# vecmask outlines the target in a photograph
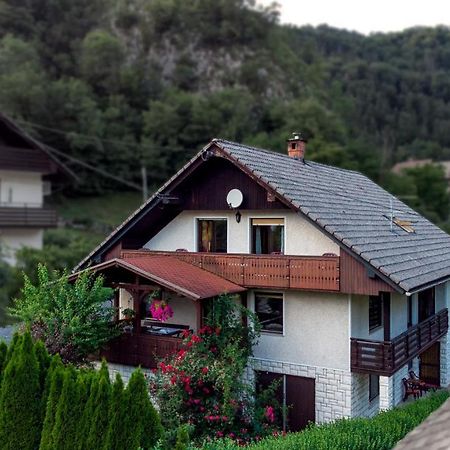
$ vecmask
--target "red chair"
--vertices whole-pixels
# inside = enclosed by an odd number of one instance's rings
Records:
[[[422,392],[418,386],[412,381],[405,378],[401,379],[403,380],[404,392],[403,401],[406,401],[409,396],[409,395],[413,395],[415,399],[421,397]]]
[[[417,376],[413,370],[410,370],[409,373],[410,379],[422,392],[426,392],[430,390],[436,391],[439,388],[439,386],[423,381]]]

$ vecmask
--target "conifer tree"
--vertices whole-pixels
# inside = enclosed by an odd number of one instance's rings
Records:
[[[95,403],[97,392],[99,385],[99,373],[94,371],[86,373],[85,377],[86,391],[86,400],[82,414],[81,414],[77,430],[77,436],[76,441],[78,450],[85,450],[87,448],[87,441],[89,436],[92,417],[95,409]]]
[[[39,374],[39,366],[31,336],[28,332],[14,343],[14,349],[11,353],[4,372],[0,393],[0,441],[4,450],[35,450],[39,445],[41,430],[41,419],[40,404],[41,398]]]
[[[45,380],[44,387],[42,394],[41,405],[41,410],[43,418],[45,419],[48,399],[52,383],[54,370],[55,371],[57,368],[62,369],[62,363],[61,359],[59,355],[55,355],[50,357],[50,365],[47,371]],[[61,393],[59,391],[58,395]]]
[[[53,429],[54,427],[57,409],[62,389],[64,377],[64,368],[63,368],[59,358],[53,356],[51,367],[49,370],[49,374],[51,378],[47,402],[46,403],[45,416],[41,438],[39,450],[52,450],[55,448],[53,444]]]
[[[79,401],[79,392],[77,382],[76,373],[73,367],[65,370],[62,389],[58,404],[52,436],[54,448],[58,450],[69,450],[76,449],[77,425],[79,418],[79,412],[80,408]]]
[[[22,339],[22,335],[21,335],[17,332],[15,333],[14,333],[13,337],[10,343],[9,344],[4,364],[5,368],[8,362],[12,357],[12,356],[16,350],[20,347],[20,344]]]
[[[106,434],[108,430],[110,406],[111,390],[111,386],[108,377],[108,381],[101,373],[97,391],[95,397],[95,405],[91,419],[91,423],[86,448],[93,449],[100,449],[103,447]]]
[[[117,373],[115,381],[113,385],[110,406],[110,423],[104,446],[104,450],[123,450],[123,439],[125,431],[125,426],[126,411],[124,385],[122,379],[119,373]]]
[[[95,371],[87,372],[85,376],[86,378],[86,394],[87,400],[85,404],[84,410],[79,421],[77,433],[77,444],[79,450],[84,450],[87,448],[87,444],[90,434],[92,420],[96,407],[96,398],[100,380],[104,379],[107,384],[110,384],[109,373],[107,364],[105,360],[103,360],[99,371]]]
[[[1,375],[5,367],[7,353],[8,349],[7,344],[3,341],[1,341],[0,344],[0,378],[1,380]]]
[[[141,447],[144,449],[151,449],[162,436],[163,431],[159,415],[152,404],[149,395],[147,384],[142,370],[137,369],[132,374],[126,390],[126,426],[125,441],[123,442],[124,448],[135,449]]]
[[[35,344],[35,351],[39,366],[39,377],[40,381],[41,393],[43,393],[45,386],[45,382],[48,370],[51,362],[51,358],[47,351],[45,346],[42,341],[38,340]]]

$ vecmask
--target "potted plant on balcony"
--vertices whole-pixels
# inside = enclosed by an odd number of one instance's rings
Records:
[[[122,312],[125,322],[127,322],[127,324],[131,324],[135,316],[135,312],[133,309],[129,308],[125,308]]]
[[[150,307],[150,312],[153,318],[161,322],[165,322],[166,321],[173,316],[173,311],[169,304],[167,300],[162,299],[162,294],[160,290],[156,290],[148,297],[151,302]]]

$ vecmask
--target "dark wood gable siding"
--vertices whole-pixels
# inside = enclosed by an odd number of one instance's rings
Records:
[[[4,146],[0,144],[0,169],[7,170],[27,171],[43,173],[46,174],[56,172],[56,165],[51,161],[49,157],[39,150],[28,148],[17,148]]]
[[[7,119],[0,114],[0,169],[8,170],[31,171],[40,172],[46,174],[55,172],[57,168],[56,164],[41,150],[32,145],[21,135],[21,131]]]
[[[238,209],[243,210],[280,209],[288,209],[285,205],[278,200],[273,198],[269,202],[267,191],[243,172],[226,159],[219,157],[214,157],[195,166],[188,176],[182,179],[180,183],[167,193],[173,198],[178,198],[178,202],[174,202],[165,205],[159,204],[143,215],[139,221],[127,231],[121,239],[122,249],[139,249],[179,214],[182,210],[228,210],[229,208],[226,202],[227,193],[234,188],[240,189],[243,193],[244,199],[243,205]],[[107,260],[108,251],[100,260]]]
[[[238,188],[243,194],[244,200],[240,210],[282,209],[288,208],[278,200],[268,201],[268,192],[266,190],[233,164],[225,159],[216,157],[207,161],[184,183],[173,192],[181,198],[182,209],[187,210],[229,210],[226,200],[227,193],[232,189]]]
[[[372,277],[369,276],[366,266],[360,262],[344,250],[341,247],[340,260],[340,290],[344,293],[348,293],[366,295],[377,295],[381,292],[396,292],[388,283],[376,276]]]

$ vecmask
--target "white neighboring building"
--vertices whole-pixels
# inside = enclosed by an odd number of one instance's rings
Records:
[[[133,333],[110,345],[105,355],[115,368],[127,374],[130,366],[155,367],[156,359],[180,347],[181,341],[177,336],[183,328],[198,329],[214,297],[225,291],[239,295],[242,302],[256,313],[263,326],[261,339],[255,349],[248,377],[264,385],[277,377],[282,379],[282,400],[290,406],[288,426],[292,430],[302,429],[309,421],[321,423],[347,417],[367,417],[400,403],[403,398],[403,380],[411,369],[429,384],[447,386],[450,381],[450,341],[448,335],[448,319],[450,267],[450,236],[361,174],[304,160],[305,141],[298,136],[288,141],[288,156],[223,140],[213,140],[79,264],[78,269],[89,267],[105,275],[107,281],[118,287],[116,304],[120,309],[133,308],[136,314]],[[160,333],[148,314],[145,298],[156,286],[170,297],[175,314]]]
[[[45,197],[51,193],[51,182],[60,181],[62,175],[67,176],[67,170],[45,150],[42,145],[31,138],[8,118],[0,113],[0,250],[2,259],[13,265],[16,261],[15,257],[16,251],[23,247],[41,248],[43,243],[43,232],[45,228],[55,227],[57,223],[56,211],[46,206],[44,202]]]

